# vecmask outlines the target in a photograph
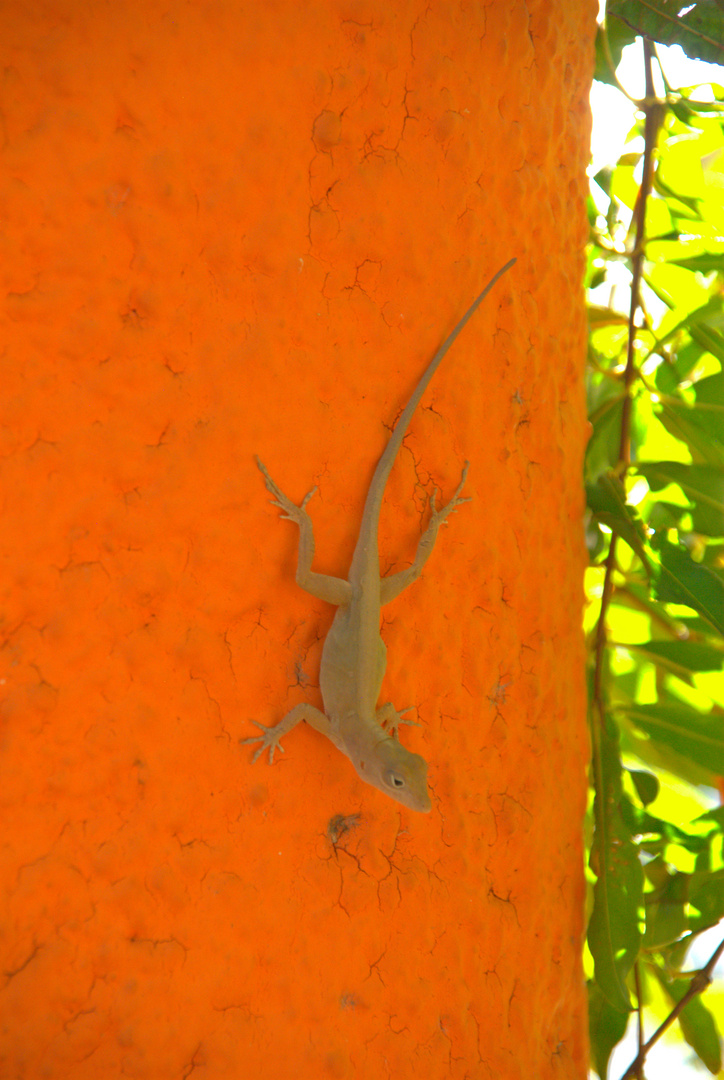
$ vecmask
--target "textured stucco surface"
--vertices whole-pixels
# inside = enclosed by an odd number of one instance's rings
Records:
[[[451,2],[96,3],[52,2],[3,6],[3,298],[1,614],[0,1075],[7,1078],[186,1077],[478,1078],[585,1077],[586,1010],[579,956],[583,924],[582,836],[586,752],[581,610],[584,315],[580,290],[595,5],[587,0]],[[318,705],[318,654],[333,612],[294,585],[295,529],[270,506],[252,455],[259,453],[284,491],[298,499],[313,485],[318,570],[345,574],[370,473],[391,426],[429,356],[493,271],[514,254],[519,260],[474,318],[431,385],[391,478],[381,528],[382,568],[401,568],[411,558],[433,484],[449,496],[468,457],[470,502],[449,520],[422,579],[384,611],[389,666],[382,699],[417,707],[420,727],[403,728],[402,740],[429,760],[433,813],[415,816],[363,784],[335,747],[304,725],[293,732],[271,768],[237,742],[306,697]]]

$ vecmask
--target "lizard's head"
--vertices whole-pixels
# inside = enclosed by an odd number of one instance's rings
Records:
[[[373,752],[354,764],[362,779],[410,809],[421,812],[429,812],[432,808],[427,786],[427,764],[421,756],[407,750],[398,742],[391,738],[385,738],[376,745]]]

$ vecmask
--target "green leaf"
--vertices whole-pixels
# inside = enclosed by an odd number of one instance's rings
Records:
[[[594,79],[614,86],[618,86],[614,73],[621,60],[623,48],[635,41],[636,34],[629,26],[614,17],[609,17],[607,13],[605,27],[599,26],[596,41],[596,62]]]
[[[700,380],[694,386],[697,405],[707,406],[714,411],[720,423],[724,423],[724,370]],[[722,342],[721,349],[724,359],[724,342]],[[721,426],[719,430],[720,435],[724,430]]]
[[[621,813],[621,767],[617,728],[607,715],[600,724],[593,718],[594,770],[596,793],[594,803],[595,832],[591,852],[591,865],[597,879],[594,888],[594,904],[588,931],[588,944],[594,960],[594,972],[596,983],[613,1008],[626,1013],[631,1007],[625,979],[638,955],[640,944],[639,910],[642,904],[643,874],[636,847]]]
[[[710,841],[708,837],[690,833],[679,827],[672,822],[653,815],[641,809],[637,816],[638,833],[660,838],[661,844],[648,838],[642,842],[648,852],[662,855],[667,844],[674,844],[687,850],[696,856],[709,851]],[[655,885],[662,885],[668,873],[667,863],[652,861],[645,866],[645,876]]]
[[[708,1069],[715,1075],[719,1072],[722,1066],[721,1043],[715,1020],[701,999],[701,995],[697,994],[689,1000],[677,1018],[685,1040]],[[689,990],[689,980],[682,978],[670,978],[659,966],[654,966],[653,970],[662,988],[672,1003],[679,1003]]]
[[[694,256],[683,258],[669,260],[670,265],[675,265],[684,268],[704,273],[708,273],[714,271],[724,272],[724,253],[707,252]]]
[[[716,832],[724,832],[724,806],[719,806],[711,810],[705,812],[694,819],[695,823],[698,827],[705,826],[709,834]]]
[[[620,812],[628,833],[632,836],[638,836],[645,832],[655,831],[645,826],[644,821],[647,816],[645,811],[633,802],[626,793],[623,793],[620,802]]]
[[[651,505],[648,516],[648,526],[655,531],[667,530],[671,528],[679,528],[683,517],[690,513],[690,508],[663,501],[659,501]]]
[[[654,176],[653,185],[654,190],[665,198],[661,200],[665,205],[670,206],[672,200],[676,200],[683,207],[684,211],[680,207],[676,207],[678,214],[689,220],[696,221],[701,220],[700,206],[701,200],[695,197],[686,196],[676,191],[666,184],[658,171]],[[676,232],[669,238],[678,239],[679,234]],[[659,239],[667,238],[662,235]]]
[[[712,1074],[717,1075],[722,1067],[721,1043],[715,1020],[699,996],[695,996],[689,1001],[680,1014],[678,1019],[684,1039],[695,1052]]]
[[[724,540],[722,541],[711,541],[707,543],[702,564],[712,567],[720,574],[724,565]]]
[[[694,673],[720,670],[724,661],[724,651],[708,644],[688,641],[650,641],[645,643],[627,644],[626,648],[665,668],[680,677],[686,677]]]
[[[670,434],[686,443],[693,459],[697,462],[706,462],[718,468],[724,468],[724,446],[712,431],[710,421],[688,403],[670,398],[661,401],[660,421]]]
[[[588,321],[590,330],[594,330],[609,326],[628,326],[628,318],[624,315],[615,311],[610,308],[589,304],[588,307]],[[598,183],[598,177],[594,178]]]
[[[619,711],[652,739],[667,746],[676,753],[719,776],[724,775],[724,727],[723,718],[720,712],[701,713],[685,705],[659,703],[642,705],[636,703],[618,707]]]
[[[724,363],[724,338],[709,322],[703,321],[692,321],[689,327],[692,338],[704,349]],[[701,383],[697,383],[695,389],[700,387]],[[709,382],[705,378],[703,383]],[[716,379],[717,375],[710,378]]]
[[[710,624],[705,620],[697,616],[691,616],[677,613],[676,622],[682,624],[686,630],[691,634],[699,636],[708,637],[711,635],[712,631]]]
[[[592,565],[598,562],[599,558],[608,547],[609,535],[602,530],[599,525],[588,512],[585,517],[584,521],[585,529],[584,537],[589,556],[589,560]]]
[[[656,388],[660,393],[669,395],[678,389],[679,385],[699,362],[703,354],[703,350],[699,343],[691,340],[686,340],[678,346],[673,360],[665,353],[663,361],[656,370],[655,379]]]
[[[680,0],[608,0],[606,12],[616,16],[638,33],[658,42],[668,45],[678,44],[691,59],[699,59],[718,64],[724,63],[724,49],[721,12],[717,4],[709,0],[683,5]]]
[[[597,876],[588,942],[596,965],[589,995],[592,1060],[602,1077],[626,1025],[631,968],[638,957],[644,969],[662,967],[668,975],[682,965],[692,937],[724,916],[724,871],[720,871],[724,809],[687,823],[675,791],[680,785],[715,784],[724,771],[724,708],[704,713],[670,694],[671,674],[693,686],[699,672],[718,673],[724,665],[724,221],[721,196],[724,179],[724,89],[713,84],[714,102],[688,101],[689,91],[673,91],[664,78],[665,90],[652,197],[647,201],[642,308],[634,343],[637,377],[631,392],[630,437],[634,462],[622,486],[618,481],[622,415],[622,374],[626,357],[627,317],[602,306],[591,310],[587,386],[593,434],[585,457],[590,507],[586,525],[595,556],[606,549],[609,529],[622,536],[637,557],[620,545],[608,611],[612,635],[639,640],[625,645],[633,662],[612,663],[614,640],[602,656],[603,677],[595,707],[606,712],[605,721],[593,724],[595,799],[591,865]],[[629,264],[633,238],[625,211],[640,201],[641,138],[601,171],[591,185],[586,284],[614,283],[614,271]],[[634,33],[634,18],[658,19],[657,29],[702,41],[707,17],[719,31],[712,42],[718,50],[724,36],[724,0],[675,4],[674,0],[609,0],[606,18],[608,41],[599,33],[597,56],[601,77],[611,82],[610,55],[615,64]],[[719,1065],[715,1028],[699,1001],[682,1021],[687,1039],[710,1069]],[[635,472],[649,484],[650,494],[635,508],[625,499]],[[639,761],[622,789],[621,752],[627,761]],[[604,700],[617,702],[616,731]],[[681,874],[670,865],[681,858],[693,873]],[[641,555],[648,555],[652,581],[641,571]],[[645,956],[640,936],[646,909]],[[630,134],[644,134],[640,118]],[[647,1031],[659,1021],[648,1016]]]
[[[652,597],[648,581],[644,580],[638,581],[630,579],[625,586],[617,589],[614,598],[616,604],[634,611],[641,611],[653,619],[655,624],[661,625],[664,630],[674,639],[680,632],[680,616],[674,617],[669,614],[666,608]]]
[[[592,1063],[595,1070],[601,1080],[606,1080],[610,1056],[614,1047],[623,1038],[628,1022],[628,1015],[613,1007],[592,979],[587,984],[588,991],[589,1023]]]
[[[634,756],[645,766],[652,770],[660,770],[676,776],[678,780],[696,787],[701,785],[716,786],[717,780],[716,774],[709,768],[696,764],[688,758],[677,753],[667,745],[652,738],[628,719],[624,711],[620,710],[617,718],[621,727],[622,747],[626,753]]]
[[[724,917],[724,870],[694,875],[690,890],[690,906],[698,911],[698,915],[691,912],[689,918],[690,927],[694,931],[714,925]]]
[[[618,392],[615,397],[608,398],[603,404],[588,416],[593,429],[586,451],[586,477],[593,479],[616,465],[619,454],[623,396]]]
[[[694,531],[715,537],[724,536],[724,469],[711,465],[691,465],[679,462],[663,461],[654,463],[636,463],[636,471],[645,478],[652,490],[659,490],[671,483],[678,484],[692,504],[692,518]]]
[[[623,483],[608,472],[598,477],[597,482],[586,484],[587,504],[598,521],[612,529],[634,550],[646,567],[650,569],[649,559],[645,547],[646,533],[635,509],[627,504],[625,490]]]
[[[688,924],[685,906],[688,900],[688,875],[676,872],[672,874],[667,871],[663,881],[656,889],[646,895],[646,929],[642,946],[647,949],[658,949],[679,939],[688,928]]]
[[[663,602],[687,605],[695,611],[721,634],[724,634],[724,581],[714,570],[694,561],[686,550],[657,536],[655,546],[660,555],[661,561],[655,586],[658,599]]]
[[[664,344],[673,339],[684,330],[701,337],[703,345],[716,356],[724,350],[721,334],[716,330],[715,323],[721,323],[724,302],[720,294],[714,294],[703,304],[692,310],[686,310],[678,322],[668,328],[665,333],[659,340],[659,344]],[[647,281],[656,292],[660,299],[667,304],[676,316],[680,308],[673,298],[665,293],[663,289],[657,287],[652,277],[647,276]],[[711,339],[712,348],[710,350],[707,342]]]
[[[660,788],[660,783],[657,777],[651,773],[638,770],[629,769],[629,774],[635,787],[642,804],[645,806],[653,802],[658,795]]]
[[[677,1018],[683,1037],[704,1064],[715,1076],[722,1068],[721,1039],[714,1018],[704,1004],[700,993],[696,993],[686,1004]],[[672,977],[663,969],[656,964],[651,964],[648,970],[655,975],[664,992],[672,1004],[678,1004],[690,990],[691,982],[689,977]]]

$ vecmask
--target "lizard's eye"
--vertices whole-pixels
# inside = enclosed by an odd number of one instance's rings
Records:
[[[392,771],[388,771],[386,775],[386,781],[390,787],[398,788],[403,788],[405,784],[404,778]]]

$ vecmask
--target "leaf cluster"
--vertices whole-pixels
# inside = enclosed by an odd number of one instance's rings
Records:
[[[724,942],[702,971],[686,971],[687,951],[697,936],[724,918],[724,808],[708,809],[705,788],[721,789],[724,772],[724,272],[724,87],[713,86],[713,101],[698,101],[695,89],[653,94],[654,49],[645,43],[647,94],[621,159],[592,178],[587,281],[590,323],[588,393],[592,431],[586,462],[588,570],[586,626],[589,640],[593,789],[590,861],[593,900],[587,939],[593,967],[589,990],[592,1065],[604,1079],[612,1051],[637,1013],[641,1053],[625,1075],[639,1075],[646,1051],[664,1029],[674,1023],[699,1060],[714,1074],[722,1068],[721,1041],[715,1017],[701,998]],[[615,40],[601,41],[601,64],[633,36],[633,3],[608,3],[627,22],[615,21]],[[682,6],[661,1],[645,6],[663,17]],[[643,1030],[657,1014],[666,1018],[647,1043]]]
[[[645,35],[653,41],[666,45],[679,44],[689,57],[719,64],[724,63],[724,45],[722,29],[724,22],[724,4],[719,0],[696,0],[692,3],[683,4],[680,0],[607,0],[607,26],[609,37],[616,41],[621,38],[633,40],[636,35]]]

